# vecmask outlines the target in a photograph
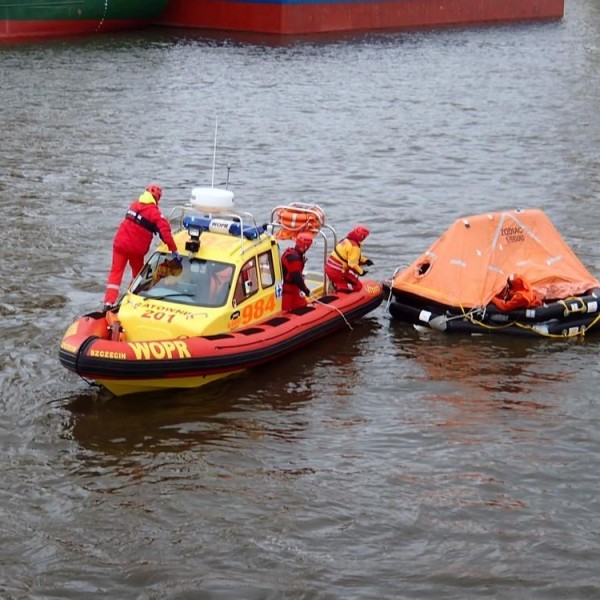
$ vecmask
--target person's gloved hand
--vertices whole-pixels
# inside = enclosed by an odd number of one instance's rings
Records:
[[[179,262],[182,262],[182,258],[178,252],[179,251],[176,251],[172,253],[173,257],[173,259]]]
[[[372,266],[374,264],[372,260],[371,259],[367,259],[364,264],[368,266]]]
[[[367,275],[368,273],[368,271],[367,270],[363,270],[362,276],[363,275]]]

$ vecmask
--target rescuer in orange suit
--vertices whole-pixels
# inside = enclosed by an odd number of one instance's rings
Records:
[[[543,297],[533,289],[527,280],[522,275],[512,274],[509,277],[505,286],[501,292],[492,298],[492,303],[499,309],[503,311],[509,311],[521,308],[531,308],[541,306],[543,302]]]
[[[108,278],[107,287],[104,299],[104,309],[108,310],[116,303],[125,268],[129,262],[133,279],[137,276],[143,266],[145,256],[149,249],[154,234],[158,234],[178,260],[177,247],[172,235],[170,224],[157,207],[162,195],[162,189],[158,185],[150,184],[135,202],[131,204],[116,233],[113,243],[113,252],[111,269]]]
[[[307,306],[307,299],[310,295],[310,290],[307,286],[304,279],[303,272],[306,261],[306,253],[312,244],[312,236],[307,233],[299,233],[296,238],[294,247],[291,247],[285,250],[281,259],[283,271],[283,287],[282,310],[289,310],[302,307]]]
[[[358,277],[368,273],[361,267],[373,265],[373,261],[362,255],[362,243],[370,233],[368,228],[363,225],[356,225],[338,244],[326,261],[325,271],[327,276],[333,285],[336,291],[346,292],[355,291],[360,291],[363,287]]]

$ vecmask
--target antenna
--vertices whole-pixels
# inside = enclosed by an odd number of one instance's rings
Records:
[[[211,187],[214,187],[215,170],[216,158],[217,135],[218,125],[218,114],[217,112],[215,123],[214,145],[213,154],[213,161],[212,176]]]

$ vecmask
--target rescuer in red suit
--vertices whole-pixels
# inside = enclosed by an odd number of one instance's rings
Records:
[[[543,302],[542,296],[535,291],[524,277],[516,274],[511,274],[507,280],[506,285],[501,292],[492,298],[492,303],[498,308],[503,311],[509,311],[521,308],[531,308],[541,306]]]
[[[355,291],[360,291],[363,287],[358,277],[368,273],[361,267],[373,265],[373,261],[362,255],[362,251],[361,244],[370,233],[368,228],[363,225],[356,225],[348,234],[345,238],[341,240],[328,258],[326,263],[325,270],[327,276],[333,285],[336,291],[346,292]]]
[[[312,236],[307,233],[299,233],[296,238],[294,247],[291,247],[285,250],[281,259],[283,271],[283,287],[282,310],[289,310],[302,307],[307,306],[307,299],[310,295],[310,290],[307,286],[304,280],[303,271],[306,261],[306,253],[312,244]]]
[[[150,184],[137,200],[131,204],[124,219],[117,230],[113,244],[113,252],[111,269],[108,278],[107,287],[104,299],[104,308],[108,309],[116,304],[125,268],[129,262],[133,279],[137,276],[144,264],[144,258],[149,249],[154,234],[158,234],[178,260],[177,247],[172,235],[170,224],[161,213],[158,207],[158,203],[162,195],[162,190],[158,185]]]

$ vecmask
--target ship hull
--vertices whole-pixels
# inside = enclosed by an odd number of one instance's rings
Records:
[[[166,8],[168,0],[34,0],[18,4],[9,0],[0,0],[0,41],[9,40],[22,40],[70,35],[98,33],[140,28],[148,25],[157,19]]]
[[[325,2],[309,2],[293,0],[281,0],[262,2],[244,2],[225,0],[170,0],[168,7],[157,22],[163,25],[204,29],[225,30],[274,34],[300,34],[387,29],[411,29],[520,21],[561,19],[564,13],[564,0],[392,0],[386,1],[374,0],[365,2],[340,0]]]

